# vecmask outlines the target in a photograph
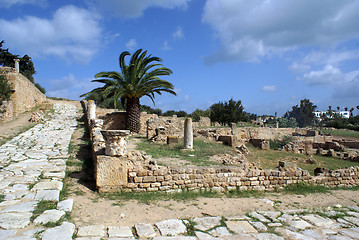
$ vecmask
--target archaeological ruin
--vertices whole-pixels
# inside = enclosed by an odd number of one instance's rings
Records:
[[[151,156],[139,151],[126,151],[126,143],[129,132],[124,127],[125,113],[100,109],[96,109],[94,102],[90,101],[82,101],[82,105],[89,124],[96,183],[99,192],[118,191],[133,192],[150,191],[180,191],[184,189],[198,191],[203,190],[222,191],[235,190],[272,190],[287,185],[301,182],[319,184],[330,186],[350,186],[359,184],[359,167],[352,167],[344,169],[331,170],[318,172],[317,176],[313,176],[306,170],[302,170],[292,163],[283,162],[275,169],[261,169],[252,165],[235,166],[231,165],[205,167],[171,166],[159,166]],[[304,129],[256,127],[245,127],[237,128],[233,123],[231,127],[211,128],[210,118],[203,118],[198,122],[190,122],[187,118],[169,117],[159,117],[154,114],[142,113],[141,118],[141,133],[146,134],[147,140],[163,144],[167,144],[188,138],[185,146],[191,149],[191,136],[188,132],[192,125],[193,138],[205,138],[209,140],[218,141],[236,148],[238,153],[245,155],[248,151],[243,143],[249,142],[265,151],[269,146],[269,141],[286,136],[293,136],[295,141],[283,147],[283,151],[291,151],[309,155],[316,154],[332,154],[337,156],[341,155],[351,161],[358,161],[358,145],[351,142],[335,142],[331,136],[324,135],[314,131]],[[343,146],[349,146],[355,150],[351,153],[342,152]],[[235,159],[227,158],[227,163],[241,163],[241,158]]]

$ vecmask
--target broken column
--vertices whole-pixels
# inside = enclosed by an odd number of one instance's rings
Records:
[[[193,134],[192,123],[192,119],[187,117],[184,123],[184,149],[193,149]]]
[[[94,101],[95,100],[88,100],[87,115],[87,116],[89,123],[92,119],[96,119],[96,105]]]
[[[110,156],[121,156],[125,155],[127,151],[127,147],[126,138],[130,133],[130,131],[128,130],[102,130],[101,132],[105,139],[106,143],[105,151],[105,155]]]
[[[18,73],[19,71],[19,64],[20,60],[18,59],[14,59],[15,63],[14,68],[15,68]]]

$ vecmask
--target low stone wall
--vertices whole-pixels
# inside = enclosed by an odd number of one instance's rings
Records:
[[[10,83],[14,92],[11,96],[10,102],[11,100],[12,109],[8,109],[7,113],[0,114],[0,120],[4,121],[8,121],[12,119],[21,113],[31,110],[34,107],[40,104],[46,100],[46,96],[42,92],[36,88],[34,84],[24,76],[16,71],[14,68],[6,67],[0,67],[0,71],[4,73],[6,78]]]
[[[350,186],[359,184],[359,167],[352,167],[345,169],[338,169],[333,171],[329,171],[320,176],[311,176],[308,171],[297,168],[283,168],[264,170],[256,168],[247,168],[232,166],[198,167],[181,167],[159,166],[156,163],[150,156],[143,152],[136,151],[130,152],[120,157],[108,156],[104,155],[104,147],[105,142],[100,131],[103,126],[102,120],[96,119],[91,119],[89,123],[95,169],[96,184],[99,192],[118,191],[136,192],[151,191],[164,191],[168,192],[185,190],[202,191],[208,190],[215,191],[244,190],[271,190],[291,184],[302,182],[327,185],[328,186]],[[83,105],[87,116],[86,101]]]

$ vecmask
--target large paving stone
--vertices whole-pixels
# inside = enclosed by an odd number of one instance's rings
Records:
[[[2,213],[9,212],[33,212],[37,203],[36,201],[30,201],[28,202],[22,202],[18,204],[10,206],[7,208],[1,211]]]
[[[284,237],[288,237],[288,239],[299,240],[317,240],[314,238],[309,236],[296,232],[286,229],[283,229],[283,231],[281,231],[284,236]]]
[[[151,240],[197,240],[196,237],[190,236],[158,236],[156,237],[155,237]]]
[[[268,230],[266,226],[261,222],[249,222],[259,231],[266,231]]]
[[[112,226],[108,227],[108,236],[111,238],[115,237],[118,238],[129,238],[133,237],[132,230],[130,227],[122,227],[124,226],[116,227],[110,227]]]
[[[228,230],[226,227],[218,227],[208,232],[213,236],[218,237],[224,236],[228,236],[232,235]]]
[[[256,238],[259,240],[284,240],[284,238],[280,236],[274,234],[268,233],[258,233],[260,234],[256,234],[255,237]]]
[[[282,213],[278,211],[258,211],[258,213],[272,220],[273,221],[277,221],[277,219]]]
[[[304,229],[312,227],[312,225],[307,222],[303,220],[294,220],[296,221],[292,221],[290,225],[292,225],[290,226],[298,230],[304,230]]]
[[[93,236],[97,236],[102,237],[106,235],[105,229],[104,225],[93,225],[89,226],[83,226],[78,228],[78,233],[76,234],[80,237]]]
[[[168,219],[170,220],[166,220],[159,222],[158,222],[155,224],[156,226],[159,230],[162,236],[175,236],[181,234],[183,234],[187,232],[187,228],[186,227],[182,221],[177,219]]]
[[[348,230],[343,230],[339,231],[339,233],[350,237],[354,239],[359,239],[359,232]]]
[[[221,223],[221,217],[197,217],[192,220],[196,223],[195,228],[200,230],[205,231],[209,229],[213,228],[220,225]]]
[[[247,221],[226,221],[226,224],[229,230],[234,232],[238,234],[239,233],[257,233],[257,230]]]
[[[54,209],[50,209],[52,210],[47,210],[45,211],[40,215],[36,218],[35,218],[33,222],[36,224],[45,224],[49,222],[57,222],[61,217],[65,215],[65,212],[63,211],[58,210]]]
[[[198,231],[195,232],[196,237],[200,240],[218,240],[221,238],[214,237],[206,233]]]
[[[343,218],[345,219],[344,220],[348,221],[358,226],[359,226],[359,218],[347,216]]]
[[[59,181],[55,181],[55,180],[53,181],[43,181],[38,183],[33,186],[32,190],[59,190],[61,191],[63,187],[63,183]]]
[[[5,239],[9,237],[13,236],[17,233],[16,232],[15,230],[0,230],[0,239]]]
[[[249,216],[255,219],[257,219],[262,222],[270,222],[270,220],[266,218],[262,215],[256,212],[252,212],[248,214],[250,215]]]
[[[156,236],[156,233],[152,225],[150,224],[138,223],[140,224],[135,224],[135,229],[137,234],[139,238],[151,238]]]
[[[55,201],[55,202],[59,201],[60,190],[38,190],[35,196],[35,200],[42,201],[40,200],[51,201]]]
[[[330,219],[324,218],[320,216],[311,214],[309,215],[302,216],[302,220],[303,219],[316,226],[319,227],[329,226],[335,224],[335,222]]]
[[[12,229],[18,229],[26,227],[30,222],[30,219],[32,215],[32,213],[26,212],[22,213],[4,213],[0,215],[0,227],[7,230]]]
[[[71,223],[67,222],[64,222],[63,224],[57,227],[48,229],[42,234],[42,240],[72,240],[72,237],[75,230],[75,225]]]
[[[73,207],[73,199],[66,199],[68,200],[64,200],[58,203],[57,205],[57,209],[60,210],[67,212],[71,212]]]

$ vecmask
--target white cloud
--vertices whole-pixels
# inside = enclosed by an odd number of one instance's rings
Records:
[[[162,45],[161,49],[166,51],[171,49],[171,48],[168,43],[168,41],[164,41],[163,46]]]
[[[137,44],[136,40],[134,39],[130,39],[126,44],[126,48],[130,50],[134,50],[136,48]]]
[[[9,8],[16,5],[22,5],[26,4],[31,5],[35,5],[44,6],[47,2],[47,0],[0,0],[0,7]]]
[[[261,91],[266,92],[273,92],[277,91],[277,87],[274,85],[269,85],[267,86],[263,86],[261,89]]]
[[[183,30],[181,26],[178,26],[176,30],[173,34],[173,39],[175,40],[182,39],[184,38],[184,34]]]
[[[326,65],[323,69],[315,71],[311,71],[303,75],[302,79],[309,85],[320,85],[323,87],[328,87],[333,89],[333,98],[358,98],[359,86],[359,70],[344,73],[338,68],[331,65]]]
[[[73,59],[79,62],[88,62],[97,51],[100,45],[102,30],[96,17],[89,11],[72,5],[68,5],[60,8],[55,12],[52,19],[41,18],[30,16],[26,16],[22,18],[18,18],[11,21],[0,19],[0,34],[10,48],[16,48],[23,52],[33,56],[42,56],[53,55],[68,60]]]
[[[126,0],[94,0],[94,7],[102,11],[108,12],[115,16],[126,18],[136,18],[142,16],[144,11],[148,8],[155,7],[167,9],[171,9],[178,8],[187,9],[188,3],[192,0],[138,0],[134,1]]]
[[[215,35],[221,42],[221,48],[206,59],[207,64],[212,64],[221,61],[260,61],[261,57],[278,54],[304,46],[318,46],[323,47],[334,46],[341,42],[353,38],[359,37],[359,30],[356,23],[359,10],[359,1],[353,0],[342,1],[332,0],[303,0],[299,1],[291,0],[278,0],[274,1],[264,0],[253,0],[249,1],[243,0],[207,0],[205,6],[202,21],[208,24],[213,28]]]
[[[73,100],[81,100],[80,95],[81,95],[90,91],[102,85],[103,84],[97,83],[90,83],[92,79],[78,79],[72,74],[67,74],[69,75],[62,77],[64,78],[58,79],[47,80],[45,81],[49,83],[49,88],[46,88],[47,92],[46,95],[52,97],[60,97]]]

